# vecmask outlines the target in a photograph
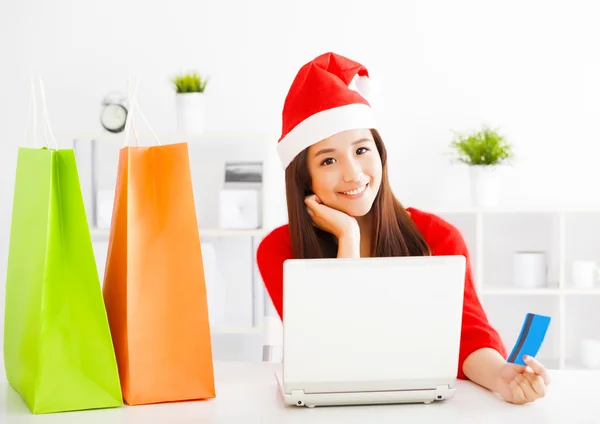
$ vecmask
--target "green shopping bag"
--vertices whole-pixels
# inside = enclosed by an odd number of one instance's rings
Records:
[[[19,148],[14,195],[6,286],[4,338],[4,361],[7,378],[12,387],[20,394],[34,414],[122,406],[122,399],[118,370],[100,285],[73,149]]]

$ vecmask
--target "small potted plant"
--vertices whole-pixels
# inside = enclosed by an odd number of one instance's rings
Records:
[[[180,74],[172,78],[176,94],[177,122],[177,131],[184,134],[200,134],[204,131],[205,121],[205,100],[204,93],[208,80],[196,72]]]
[[[473,131],[462,134],[456,134],[450,146],[455,150],[455,161],[470,166],[470,181],[471,197],[475,207],[494,207],[498,205],[500,199],[501,189],[500,166],[505,164],[514,156],[512,147],[498,131],[484,126],[481,130]]]

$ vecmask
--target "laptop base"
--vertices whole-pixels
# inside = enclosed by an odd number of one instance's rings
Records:
[[[418,403],[430,404],[434,401],[440,401],[454,398],[456,389],[445,386],[439,386],[435,389],[427,390],[406,390],[390,391],[319,393],[306,393],[302,390],[294,390],[290,393],[285,393],[283,389],[283,385],[280,374],[275,373],[280,393],[285,404],[289,406],[302,406],[312,408],[316,406],[338,406],[361,405],[374,405],[395,404]]]

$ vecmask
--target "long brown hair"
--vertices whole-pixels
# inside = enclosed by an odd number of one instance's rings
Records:
[[[412,220],[408,212],[396,198],[391,189],[388,178],[387,163],[387,153],[381,137],[377,130],[371,129],[372,134],[382,162],[382,176],[381,185],[370,212],[373,214],[374,221],[371,251],[371,255],[377,257],[406,256],[430,256],[430,250],[422,235]],[[312,193],[312,183],[307,164],[307,148],[288,165],[285,175],[288,215],[293,254],[296,259],[315,258],[327,258],[336,257],[338,248],[336,239],[333,235],[314,226],[310,217],[307,212],[304,198]]]

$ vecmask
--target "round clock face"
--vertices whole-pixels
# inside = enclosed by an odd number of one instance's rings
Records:
[[[108,104],[103,110],[101,116],[101,122],[104,128],[109,131],[115,133],[121,132],[124,129],[127,117],[127,110],[122,105],[114,104]]]

